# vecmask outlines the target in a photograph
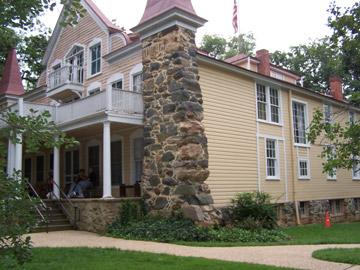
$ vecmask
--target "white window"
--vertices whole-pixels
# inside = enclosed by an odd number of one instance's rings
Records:
[[[354,161],[353,168],[353,179],[356,180],[360,180],[360,166],[358,157],[356,157],[352,160]],[[356,162],[358,163],[355,163]]]
[[[258,83],[256,84],[257,102],[257,115],[258,119],[273,123],[280,123],[281,121],[280,94],[280,90],[276,89]]]
[[[117,81],[112,83],[112,88],[121,89],[123,89],[123,84],[122,80]]]
[[[142,168],[143,157],[144,145],[143,141],[144,142],[143,138],[135,138],[133,141],[133,148],[134,152],[133,155],[134,161],[133,159],[134,177],[134,183],[139,182],[141,182]]]
[[[310,164],[308,159],[299,159],[299,164],[298,162],[299,169],[298,167],[299,175],[299,179],[310,179]]]
[[[68,184],[72,183],[76,178],[79,173],[80,167],[80,151],[78,150],[69,150],[65,152],[65,183]]]
[[[277,141],[273,139],[266,139],[266,173],[267,179],[279,179],[279,169],[278,158]]]
[[[280,80],[284,80],[284,75],[281,74],[273,71],[270,71],[270,77],[272,77]]]
[[[329,104],[324,104],[323,106],[324,114],[324,118],[325,126],[331,125],[332,123],[332,106]]]
[[[84,80],[84,48],[83,46],[75,45],[70,51],[67,55],[65,60],[68,67],[68,80],[73,83],[78,83],[82,84]]]
[[[100,92],[102,90],[100,88],[96,88],[96,89],[89,91],[88,94],[90,96]]]
[[[101,72],[101,44],[96,44],[96,45],[90,48],[91,64],[91,72],[90,74],[91,76],[97,74]]]
[[[305,129],[306,131],[307,119],[307,104],[294,101],[293,101],[292,105],[293,113],[293,119],[294,139],[294,143],[297,144],[303,144],[303,145],[307,143],[306,134]]]
[[[142,73],[138,73],[140,74],[134,74],[132,77],[132,91],[139,92],[143,91],[142,90],[142,84],[143,80],[142,77]]]
[[[332,171],[328,171],[327,175],[327,179],[330,180],[336,180],[337,178],[336,172],[336,168],[335,167]],[[334,153],[335,151],[335,150],[334,146],[328,145],[329,146],[325,146],[327,147],[327,151],[329,152],[327,155],[327,160],[328,160],[331,154],[329,153]]]
[[[102,86],[100,82],[94,82],[92,83],[91,83],[87,89],[87,95],[90,96],[100,92],[102,90]]]

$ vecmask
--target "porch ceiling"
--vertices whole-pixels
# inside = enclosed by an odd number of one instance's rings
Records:
[[[75,137],[76,139],[80,139],[95,136],[102,136],[103,134],[103,125],[102,123],[98,123],[93,125],[80,128],[73,130],[67,131],[66,133],[68,137]],[[111,132],[114,132],[128,129],[132,128],[136,129],[135,128],[139,127],[138,125],[134,125],[122,123],[111,122]]]

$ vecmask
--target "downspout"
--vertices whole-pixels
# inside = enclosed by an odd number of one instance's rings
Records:
[[[292,90],[289,90],[289,100],[288,105],[289,103],[288,109],[289,107],[290,125],[290,131],[291,143],[292,171],[293,194],[293,199],[295,208],[295,212],[297,225],[301,225],[299,216],[299,212],[297,203],[296,194],[296,183],[295,179],[296,177],[295,172],[296,168],[295,166],[294,147],[295,149],[294,140],[294,130],[293,123],[292,104]]]

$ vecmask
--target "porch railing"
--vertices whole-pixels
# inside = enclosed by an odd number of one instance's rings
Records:
[[[69,218],[70,218],[74,225],[74,229],[78,228],[76,227],[76,223],[80,221],[80,209],[75,205],[71,202],[71,201],[66,195],[60,188],[58,184],[54,181],[53,183],[57,188],[60,192],[60,196],[58,197],[53,191],[53,195],[59,204],[60,206],[65,212]],[[68,202],[70,206],[74,211],[74,215],[72,215],[64,205],[62,202],[62,198],[63,198]]]
[[[111,88],[111,92],[112,108],[113,110],[126,112],[131,113],[143,114],[143,104],[142,93],[138,92],[120,89],[115,88]]]
[[[83,85],[84,81],[84,67],[80,66],[66,65],[51,72],[48,76],[48,84],[49,90],[51,90],[60,86],[68,83],[77,84]]]

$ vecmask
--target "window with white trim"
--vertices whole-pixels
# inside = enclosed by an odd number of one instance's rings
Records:
[[[277,79],[284,80],[284,75],[281,74],[274,71],[270,71],[270,77],[276,78]]]
[[[325,126],[331,125],[332,123],[332,106],[330,104],[326,104],[326,102],[323,106],[324,114],[324,118]]]
[[[78,150],[69,150],[65,151],[65,183],[68,184],[72,183],[74,181],[78,175],[80,170],[80,151]]]
[[[354,201],[355,211],[359,212],[360,210],[360,198],[355,198]]]
[[[123,89],[123,84],[122,80],[118,80],[118,81],[112,83],[112,88],[121,89]]]
[[[277,141],[273,139],[266,139],[266,178],[269,179],[279,179],[279,171],[278,158]]]
[[[332,170],[327,172],[327,179],[330,180],[336,180],[337,178],[336,172],[336,168],[335,168]],[[327,156],[327,160],[328,160],[331,154],[330,153],[330,152],[334,153],[335,149],[334,146],[328,145],[326,147],[328,152]]]
[[[143,81],[142,77],[142,73],[140,73],[132,75],[132,91],[139,92],[143,91],[142,90],[142,85]]]
[[[116,141],[112,141],[111,144],[111,182],[113,186],[123,184],[123,179],[122,174],[123,176],[122,156],[122,140],[118,140]]]
[[[256,84],[257,104],[257,119],[262,120],[272,123],[280,123],[281,121],[280,94],[280,90],[276,89],[258,83]]]
[[[66,58],[66,62],[69,70],[68,71],[68,78],[70,82],[77,83],[83,83],[84,81],[84,47],[76,45],[73,46],[73,47],[67,55]]]
[[[91,60],[90,58],[91,64],[91,76],[97,74],[101,72],[101,45],[100,43],[90,48],[90,54]]]
[[[331,214],[336,215],[344,214],[343,213],[343,200],[335,199],[337,200],[330,200],[330,210]]]
[[[144,142],[143,138],[135,138],[133,141],[133,149],[134,153],[133,154],[134,174],[134,182],[141,182],[142,168],[143,156],[144,146]]]
[[[301,159],[303,158],[299,159],[298,165],[299,175],[299,179],[310,179],[310,164],[308,159]]]
[[[305,144],[307,143],[306,134],[305,129],[306,131],[307,117],[307,106],[306,104],[293,101],[292,103],[293,117],[293,121],[294,139],[294,143],[301,144]]]
[[[97,89],[94,89],[88,92],[89,97],[90,96],[100,92],[102,90],[99,88],[95,88]]]
[[[353,179],[356,180],[360,180],[360,169],[359,158],[357,157],[356,156],[353,160]]]

